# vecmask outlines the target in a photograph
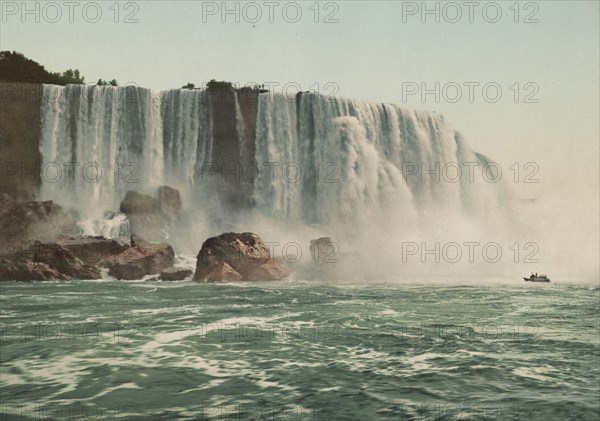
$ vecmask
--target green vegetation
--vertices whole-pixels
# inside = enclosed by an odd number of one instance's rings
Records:
[[[72,84],[85,84],[85,78],[81,76],[79,70],[74,70],[70,69],[61,73],[57,72],[49,72],[43,66],[36,62],[15,51],[0,51],[0,80],[8,82],[40,83],[61,85]]]
[[[213,78],[211,81],[207,83],[207,90],[232,90],[233,86],[231,82],[221,81],[217,81]]]
[[[182,89],[195,89],[195,84],[193,83],[188,82],[185,86],[182,87]]]
[[[101,79],[100,78],[96,84],[98,86],[118,86],[118,82],[114,79],[110,81],[106,81]]]

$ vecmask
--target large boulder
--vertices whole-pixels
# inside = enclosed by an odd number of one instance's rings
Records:
[[[75,256],[80,259],[85,263],[89,265],[102,267],[106,265],[105,262],[129,249],[131,245],[122,241],[98,236],[64,236],[57,241],[60,245],[71,252]]]
[[[173,249],[170,245],[162,243],[150,243],[139,239],[132,242],[132,247],[117,255],[108,258],[104,262],[109,269],[109,275],[113,276],[119,279],[133,280],[138,279],[146,275],[159,273],[163,269],[173,266],[174,260],[174,253]]]
[[[193,279],[197,281],[208,281],[212,282],[227,281],[270,280],[283,278],[288,274],[279,261],[272,260],[268,249],[264,243],[255,233],[225,233],[219,236],[209,238],[204,242],[198,255],[196,269]]]
[[[127,215],[136,215],[156,213],[159,209],[158,200],[148,195],[142,194],[135,191],[128,191],[125,196],[120,205],[120,211]]]
[[[130,225],[131,234],[151,241],[158,242],[165,241],[168,237],[168,231],[174,224],[177,219],[182,206],[181,197],[178,190],[167,186],[162,186],[158,188],[154,197],[134,191],[128,191],[120,205],[120,211],[126,215]]]

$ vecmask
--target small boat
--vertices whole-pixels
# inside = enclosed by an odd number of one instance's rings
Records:
[[[524,278],[526,277],[522,278],[526,281],[533,282],[550,282],[550,279],[546,276],[548,275],[542,274],[538,275],[537,273],[533,274],[533,273],[529,276],[531,277]]]

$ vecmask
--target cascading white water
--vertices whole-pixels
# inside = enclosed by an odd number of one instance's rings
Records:
[[[276,218],[341,226],[373,226],[373,222],[391,218],[407,226],[420,220],[421,224],[435,224],[435,219],[490,217],[501,201],[501,188],[482,179],[482,166],[488,162],[467,147],[459,134],[450,127],[440,115],[414,112],[392,105],[325,97],[313,94],[302,94],[299,102],[292,98],[275,94],[260,96],[256,142],[256,162],[262,162],[295,163],[305,175],[300,182],[286,182],[283,177],[276,177],[274,183],[265,176],[255,182],[255,200],[262,212]],[[478,165],[471,180],[465,173],[453,180],[442,179],[440,174],[443,167],[465,171],[470,166]]]
[[[81,232],[81,235],[90,236],[95,236],[99,235],[108,238],[119,239],[125,241],[129,241],[131,234],[129,222],[124,214],[108,214],[105,218],[99,219],[81,219],[77,224]]]
[[[254,179],[252,197],[255,207],[247,213],[265,221],[291,223],[295,226],[320,227],[316,230],[350,242],[381,233],[392,236],[423,235],[427,232],[462,233],[481,233],[481,226],[501,230],[502,186],[482,180],[481,167],[487,163],[486,158],[472,151],[440,115],[409,111],[393,105],[326,97],[315,94],[303,94],[298,98],[269,93],[259,95],[254,146],[256,163],[263,171]],[[205,235],[218,233],[225,225],[200,226],[210,219],[226,219],[214,204],[223,185],[205,183],[204,165],[212,162],[215,148],[223,147],[214,140],[215,112],[210,93],[196,90],[175,90],[158,92],[136,87],[59,86],[45,85],[42,115],[42,138],[40,147],[43,159],[43,177],[41,196],[78,210],[82,220],[97,221],[102,219],[105,211],[115,211],[128,190],[152,194],[159,185],[170,185],[180,190],[184,204],[194,211],[187,230],[196,248]],[[238,96],[234,95],[234,108],[230,117],[236,119],[238,154],[231,159],[242,159],[250,141]],[[465,169],[470,165],[479,165],[472,178],[462,174],[456,181],[440,180],[438,175],[423,173],[450,164]],[[114,226],[118,218],[108,223],[84,223],[86,234],[123,235],[124,230]],[[240,217],[228,229],[253,230],[249,223],[258,219]],[[70,177],[66,170],[72,162],[75,174]],[[270,165],[270,177],[264,170]],[[62,177],[55,176],[60,169]]]
[[[163,178],[163,161],[162,128],[160,112],[160,98],[150,90],[133,87],[115,88],[109,87],[70,85],[63,87],[45,85],[42,115],[42,129],[41,150],[43,162],[41,197],[59,198],[63,204],[78,209],[86,217],[99,217],[107,210],[115,210],[127,190],[152,188],[159,185]]]
[[[185,194],[190,195],[198,165],[210,157],[212,142],[209,99],[207,92],[177,90],[161,92],[135,87],[112,87],[69,85],[65,87],[44,84],[44,98],[42,112],[42,136],[40,147],[43,160],[41,198],[51,198],[79,211],[82,220],[101,221],[106,211],[116,210],[128,189],[152,194],[158,186],[168,184],[175,185]],[[93,234],[102,235],[113,233],[121,235],[123,231],[108,225],[95,222],[86,224],[87,234],[99,227]]]

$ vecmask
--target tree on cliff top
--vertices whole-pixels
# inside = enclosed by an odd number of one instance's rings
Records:
[[[47,71],[43,66],[36,62],[15,51],[0,51],[0,80],[8,82],[41,83],[61,85],[72,84],[85,84],[85,78],[81,76],[79,70],[74,70],[70,69],[60,73]]]
[[[96,84],[98,86],[111,86],[115,87],[118,86],[118,82],[114,79],[110,81],[106,81],[101,79],[100,78]]]
[[[213,78],[211,81],[207,83],[207,90],[230,90],[234,87],[233,86],[231,82],[221,81],[217,81]]]
[[[190,83],[187,83],[184,87],[183,85],[182,89],[195,89],[195,85],[196,84],[188,82]]]

